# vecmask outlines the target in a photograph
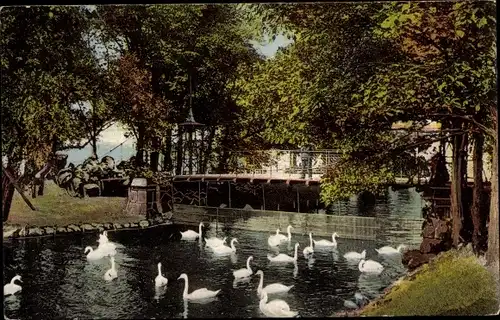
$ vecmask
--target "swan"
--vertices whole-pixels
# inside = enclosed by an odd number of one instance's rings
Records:
[[[294,257],[291,257],[285,254],[278,254],[277,256],[273,257],[270,255],[267,256],[269,261],[274,262],[293,262],[297,261],[297,253],[299,245],[299,243],[296,243],[295,246],[295,250]]]
[[[115,264],[114,257],[111,257],[111,267],[109,270],[108,269],[104,275],[104,280],[109,281],[113,280],[113,279],[117,278],[117,272],[115,268]]]
[[[224,244],[225,242],[226,244],[227,237],[225,237],[222,239],[215,237],[214,237],[207,239],[205,237],[206,246],[211,247],[216,247]]]
[[[19,275],[15,275],[8,284],[4,285],[4,296],[7,295],[13,295],[17,292],[22,290],[22,287],[19,285],[15,284],[16,279],[17,280],[21,282],[21,276]]]
[[[339,236],[338,235],[336,232],[332,234],[332,241],[322,239],[322,240],[315,241],[317,240],[313,240],[315,246],[320,247],[337,247],[337,242],[335,238]]]
[[[105,231],[101,234],[99,234],[99,239],[96,241],[99,242],[98,249],[104,253],[104,255],[112,256],[116,254],[116,246],[114,243],[110,242],[107,236],[107,231]]]
[[[268,244],[270,247],[274,247],[279,245],[281,242],[281,237],[279,236],[283,236],[280,234],[280,230],[279,227],[276,231],[276,234],[274,235],[269,236],[268,240]]]
[[[304,248],[303,253],[306,258],[311,254],[315,253],[314,252],[313,245],[312,233],[309,233],[310,243],[310,245]]]
[[[253,273],[253,272],[250,266],[250,261],[253,260],[253,256],[249,256],[246,263],[246,268],[244,268],[237,270],[233,272],[233,276],[237,279],[241,278],[245,278],[250,277]]]
[[[353,252],[347,252],[345,255],[344,253],[344,258],[348,260],[357,260],[364,259],[366,256],[366,250],[364,250],[360,253],[356,252],[352,251]]]
[[[101,234],[99,234],[99,239],[96,241],[99,242],[101,244],[103,244],[109,242],[109,240],[107,236],[107,231],[103,231],[103,233]]]
[[[403,251],[401,250],[407,247],[406,246],[401,244],[396,248],[395,248],[388,246],[381,247],[380,249],[376,249],[374,250],[378,252],[376,253],[383,255],[383,254],[390,255],[395,254],[399,254]]]
[[[291,229],[294,228],[290,225],[288,225],[287,230],[287,236],[286,236],[282,234],[277,233],[275,236],[280,242],[291,241]]]
[[[188,230],[184,232],[181,232],[181,236],[182,234],[181,240],[196,240],[197,238],[202,236],[202,226],[204,226],[203,222],[200,222],[199,227],[199,231],[198,233],[192,230]]]
[[[99,248],[95,250],[93,250],[93,248],[89,246],[87,246],[84,251],[85,255],[86,253],[87,260],[98,260],[102,259],[105,255],[104,254]],[[88,250],[90,252],[87,254]]]
[[[361,272],[374,273],[381,273],[383,270],[384,269],[382,265],[379,263],[375,261],[371,260],[365,260],[363,259],[359,262],[358,267]]]
[[[161,267],[162,265],[160,261],[157,266],[158,266],[158,274],[156,278],[155,279],[155,286],[158,287],[166,286],[168,283],[168,279],[163,276],[161,272]]]
[[[260,280],[257,292],[260,296],[264,290],[267,294],[281,293],[285,293],[289,291],[295,285],[287,286],[286,286],[280,283],[276,283],[270,284],[263,288],[263,280],[264,274],[262,270],[258,270],[260,271],[257,271],[256,275],[260,275]]]
[[[184,279],[185,281],[185,285],[183,293],[183,299],[188,300],[199,300],[211,298],[215,297],[221,290],[220,289],[216,291],[212,291],[205,288],[198,289],[188,294],[188,278],[187,274],[184,273],[179,276],[178,280],[180,279]]]
[[[295,317],[299,312],[291,311],[289,305],[283,300],[279,299],[275,299],[269,302],[268,302],[268,295],[264,290],[261,295],[261,299],[259,305],[260,310],[268,317]]]
[[[214,247],[211,249],[217,254],[228,254],[236,252],[236,247],[235,249],[234,243],[239,241],[235,238],[233,238],[230,243],[231,247],[229,247],[225,245]]]

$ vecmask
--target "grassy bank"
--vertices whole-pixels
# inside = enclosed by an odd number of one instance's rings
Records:
[[[22,198],[17,191],[15,191],[11,209],[8,221],[3,225],[26,226],[24,225],[47,226],[63,226],[74,223],[100,223],[111,222],[124,223],[137,221],[145,217],[139,216],[129,216],[124,211],[126,203],[126,198],[118,197],[109,197],[77,198],[69,196],[64,190],[60,188],[52,181],[47,181],[43,196],[38,196],[34,199],[27,195],[29,199],[38,210],[33,212]]]
[[[410,316],[414,315],[431,316],[458,315],[486,315],[496,313],[498,309],[498,301],[494,277],[467,248],[459,251],[454,250],[441,254],[428,264],[424,266],[413,275],[406,278],[397,284],[385,295],[379,300],[371,303],[361,311],[361,315],[370,316],[380,316],[384,315],[399,316]]]

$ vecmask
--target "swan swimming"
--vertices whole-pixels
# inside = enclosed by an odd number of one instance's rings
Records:
[[[360,260],[365,258],[366,256],[366,250],[364,250],[360,253],[356,252],[352,251],[353,252],[347,252],[345,255],[344,253],[344,258],[348,260]]]
[[[338,237],[338,235],[336,232],[332,234],[332,241],[327,240],[323,239],[316,241],[317,240],[313,240],[315,246],[318,247],[337,247],[337,244],[336,237]]]
[[[104,231],[102,235],[101,233],[98,240],[96,241],[99,242],[98,249],[102,252],[104,256],[112,256],[116,255],[116,246],[114,243],[110,242],[108,237],[107,236],[107,231]]]
[[[183,293],[183,299],[188,300],[199,300],[212,298],[216,296],[221,290],[220,289],[216,291],[212,291],[205,288],[198,289],[188,294],[188,278],[187,274],[184,273],[179,276],[178,280],[180,279],[184,279],[185,281],[185,285]]]
[[[246,268],[244,268],[237,270],[233,272],[233,276],[237,279],[241,278],[245,278],[250,277],[253,273],[253,272],[250,266],[250,261],[253,260],[253,256],[249,256],[246,263]]]
[[[281,237],[279,236],[283,236],[280,234],[280,230],[279,227],[276,231],[276,234],[274,235],[269,236],[268,240],[268,244],[270,247],[274,247],[279,245],[281,242]]]
[[[287,236],[283,235],[278,232],[277,233],[275,236],[280,242],[291,241],[291,229],[294,228],[290,225],[288,225],[287,230]]]
[[[309,233],[310,245],[304,248],[303,253],[305,258],[308,258],[308,256],[314,253],[313,244],[312,234],[311,232]]]
[[[225,237],[222,239],[215,237],[214,237],[207,239],[205,237],[206,246],[209,247],[216,247],[222,245],[226,243],[227,237]]]
[[[84,251],[85,255],[86,253],[87,260],[98,260],[102,259],[105,255],[99,248],[95,250],[92,247],[88,246],[87,246]],[[87,254],[88,250],[90,252]]]
[[[23,288],[19,285],[15,284],[16,279],[17,280],[20,282],[22,282],[21,280],[21,276],[19,275],[15,275],[8,284],[4,285],[4,296],[7,295],[13,295],[17,292],[21,291],[22,289]]]
[[[234,245],[235,242],[238,242],[237,238],[233,238],[230,243],[231,247],[229,247],[225,245],[214,247],[212,247],[213,252],[217,254],[226,254],[235,253],[236,251],[236,249]]]
[[[274,283],[270,284],[263,288],[263,280],[264,274],[262,270],[258,270],[256,274],[256,275],[260,275],[260,279],[259,284],[257,291],[257,292],[259,296],[263,293],[261,292],[264,291],[268,294],[283,293],[288,292],[295,285],[287,286],[286,286],[280,283]]]
[[[155,279],[155,286],[158,287],[166,286],[168,283],[168,279],[163,276],[161,272],[161,267],[162,265],[160,261],[157,266],[158,266],[158,274],[156,278]]]
[[[114,257],[111,257],[111,267],[109,270],[108,269],[104,275],[104,280],[109,281],[113,280],[113,279],[117,278],[117,272],[115,268],[115,264]]]
[[[293,262],[297,261],[297,252],[299,247],[299,243],[296,243],[295,246],[294,257],[291,257],[285,254],[278,254],[277,256],[273,257],[270,255],[267,256],[269,261],[274,262]]]
[[[279,299],[275,299],[268,302],[268,295],[264,290],[261,295],[261,299],[259,305],[260,310],[265,315],[269,317],[293,317],[297,316],[298,312],[291,311],[289,305],[283,300]]]
[[[182,238],[181,236],[181,240],[195,240],[200,237],[201,239],[202,233],[202,226],[204,226],[203,222],[200,222],[199,227],[199,231],[198,233],[192,230],[188,230],[184,232],[181,232]]]
[[[380,249],[375,249],[375,252],[376,250],[378,254],[385,255],[399,254],[403,251],[401,250],[407,247],[406,246],[402,244],[395,248],[388,246],[381,247]]]
[[[382,265],[379,263],[375,261],[371,260],[365,260],[363,259],[359,262],[358,267],[361,272],[374,273],[381,273],[383,270],[384,269]]]

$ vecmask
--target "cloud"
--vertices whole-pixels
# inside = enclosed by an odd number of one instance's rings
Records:
[[[132,146],[136,141],[135,137],[132,136],[127,139],[125,136],[126,131],[122,125],[118,123],[115,123],[107,129],[102,132],[99,137],[99,144],[116,145],[123,143],[124,146]]]

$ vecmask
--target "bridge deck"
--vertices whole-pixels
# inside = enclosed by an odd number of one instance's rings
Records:
[[[193,175],[176,175],[173,179],[178,182],[185,181],[225,181],[240,182],[275,183],[297,184],[314,185],[320,185],[320,177],[306,178],[298,178],[293,175],[285,176],[270,176],[267,174],[195,174]],[[409,186],[407,178],[396,178],[396,185],[405,186]],[[423,178],[418,182],[421,184],[425,183],[427,179]],[[417,184],[416,178],[414,182],[414,184]]]

